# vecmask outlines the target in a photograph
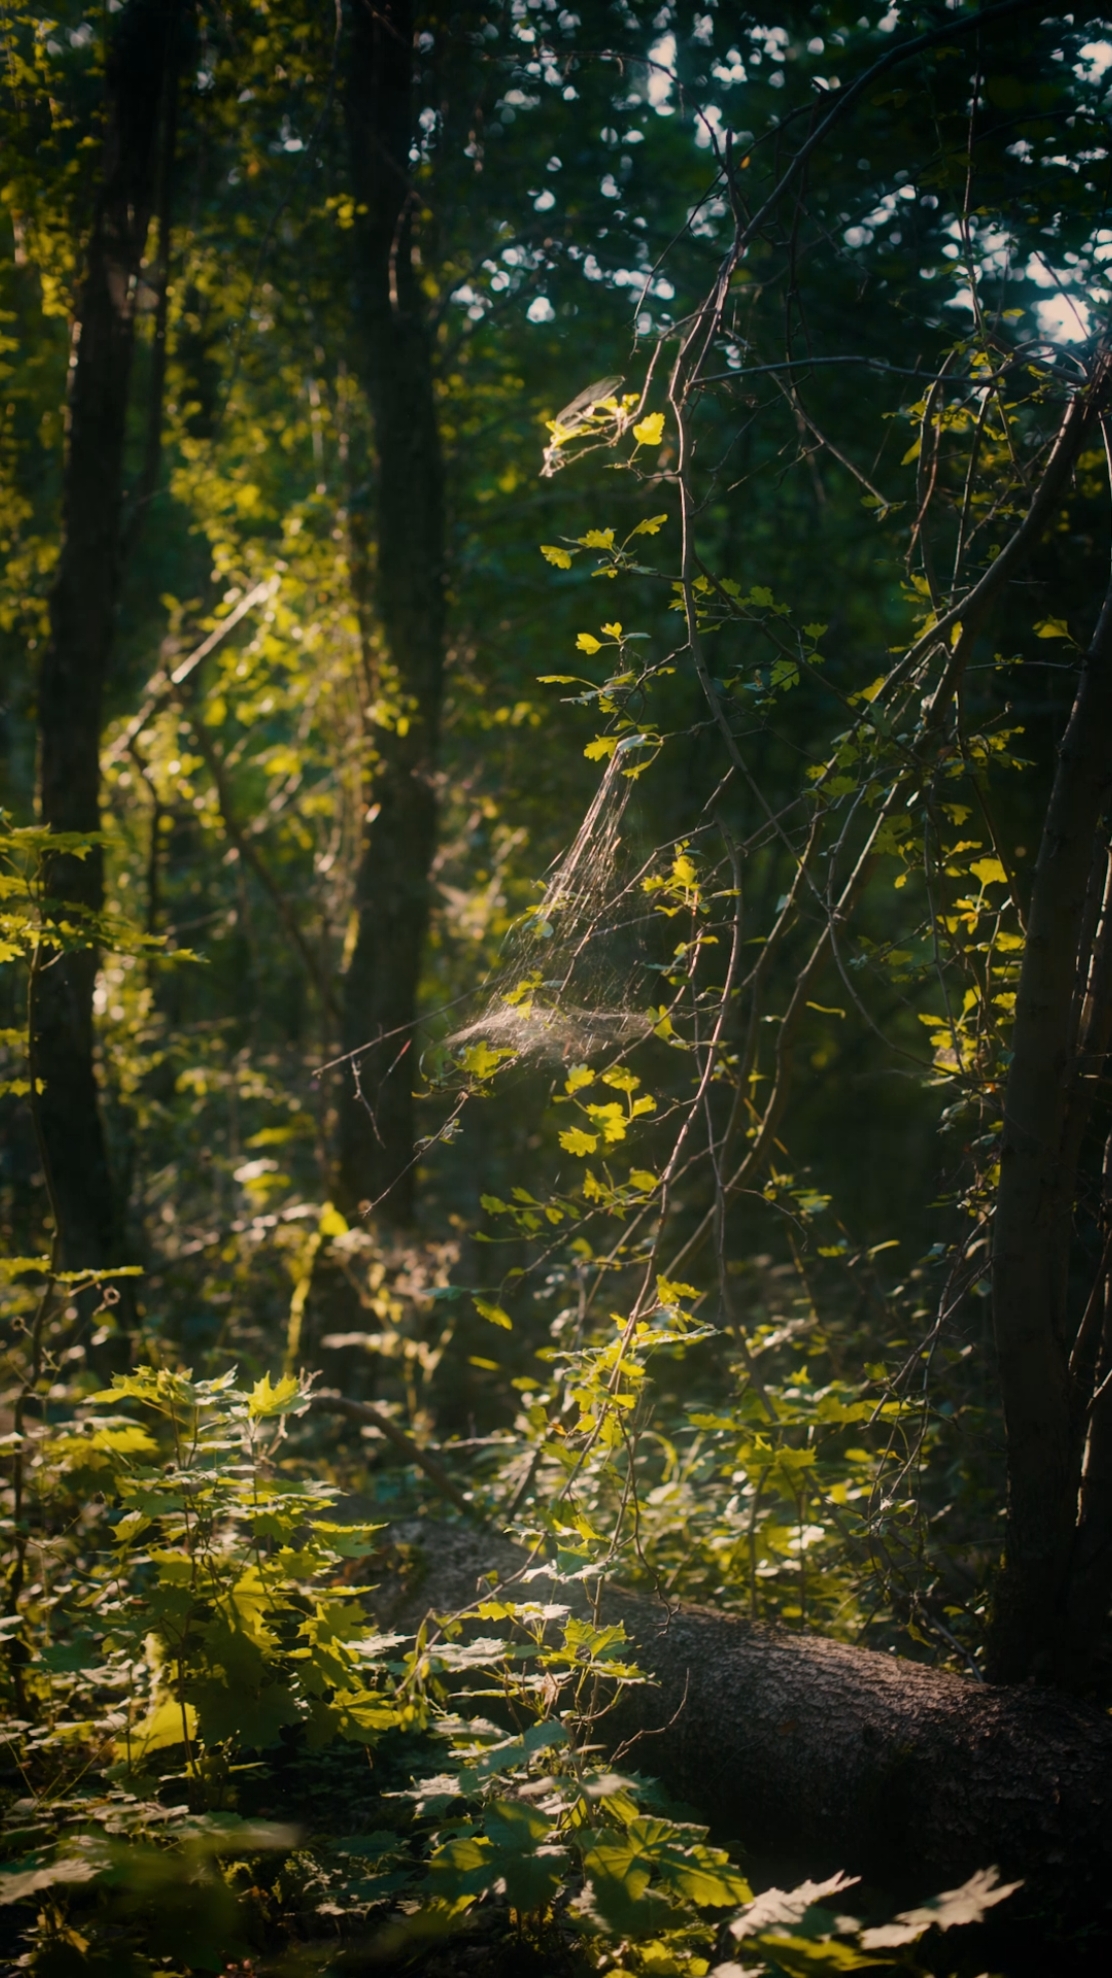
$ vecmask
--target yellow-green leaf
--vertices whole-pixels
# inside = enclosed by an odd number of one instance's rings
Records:
[[[512,1320],[506,1311],[499,1305],[490,1303],[474,1295],[472,1301],[479,1314],[486,1320],[503,1329],[512,1330]]]
[[[592,1104],[586,1109],[591,1118],[597,1120],[605,1139],[607,1145],[616,1144],[625,1138],[627,1127],[626,1116],[619,1102],[610,1102],[606,1104]]]
[[[299,1404],[303,1398],[299,1382],[294,1375],[284,1375],[272,1386],[269,1373],[254,1385],[248,1398],[248,1411],[252,1420],[267,1419],[287,1413]]]
[[[969,869],[972,875],[979,879],[982,885],[994,883],[1006,883],[1007,875],[1001,862],[998,858],[985,857],[972,863]]]
[[[884,686],[887,676],[882,674],[876,678],[873,682],[850,699],[860,700],[870,703],[875,699]]]
[[[589,655],[593,655],[601,650],[602,642],[588,632],[581,632],[577,637],[576,643],[577,649]]]
[[[481,1080],[490,1077],[500,1063],[514,1055],[509,1047],[494,1048],[483,1041],[466,1048],[462,1055],[462,1065]]]
[[[665,513],[642,520],[631,533],[633,536],[642,535],[656,535],[668,518]]]
[[[572,565],[572,553],[563,547],[545,544],[540,546],[542,554],[551,565],[563,569],[570,569]]]
[[[576,1065],[571,1067],[565,1083],[565,1091],[571,1094],[593,1083],[595,1074],[587,1065]]]
[[[679,1281],[671,1281],[661,1275],[657,1277],[657,1294],[661,1305],[673,1305],[683,1298],[697,1298],[700,1294],[696,1288]]]
[[[657,446],[662,439],[664,426],[664,415],[658,412],[648,415],[633,427],[633,436],[639,445]]]
[[[598,1135],[589,1133],[579,1128],[572,1128],[561,1132],[559,1138],[560,1146],[566,1151],[574,1155],[582,1157],[594,1153],[598,1145]]]
[[[183,1705],[174,1698],[168,1697],[155,1705],[146,1719],[132,1731],[130,1753],[125,1739],[116,1740],[116,1755],[131,1757],[138,1756],[184,1742],[186,1736],[191,1740],[196,1736],[197,1714],[192,1703]]]
[[[604,530],[591,529],[577,541],[584,547],[607,550],[614,547],[615,535],[613,528]]]
[[[1035,629],[1036,636],[1040,639],[1054,639],[1059,638],[1071,640],[1071,636],[1066,621],[1062,619],[1046,619],[1036,624]]]
[[[603,1082],[614,1089],[630,1093],[636,1091],[641,1083],[640,1078],[626,1067],[617,1066],[610,1069],[602,1074]]]

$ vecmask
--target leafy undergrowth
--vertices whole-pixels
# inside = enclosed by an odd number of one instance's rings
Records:
[[[21,1457],[32,1515],[18,1602],[5,1624],[14,1709],[5,1726],[5,1857],[0,1889],[6,1966],[46,1978],[215,1972],[318,1974],[404,1966],[428,1972],[626,1973],[638,1978],[739,1978],[740,1972],[823,1973],[870,1967],[916,1970],[922,1938],[977,1919],[1010,1891],[989,1870],[966,1887],[892,1920],[864,1916],[844,1878],[760,1895],[689,1810],[671,1805],[652,1781],[609,1767],[603,1721],[623,1689],[642,1680],[620,1628],[589,1618],[606,1562],[565,1553],[538,1569],[556,1598],[534,1599],[526,1583],[405,1636],[377,1631],[364,1590],[380,1527],[336,1518],[338,1490],[286,1455],[287,1418],[307,1405],[307,1387],[289,1376],[251,1387],[145,1367],[117,1380],[59,1427],[26,1430]],[[558,1597],[574,1581],[587,1587],[587,1618]]]

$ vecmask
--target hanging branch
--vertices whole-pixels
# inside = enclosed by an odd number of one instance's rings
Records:
[[[287,896],[274,878],[252,839],[237,819],[225,766],[207,734],[203,723],[183,707],[193,740],[210,774],[217,796],[222,822],[233,845],[267,893],[289,938],[317,991],[324,1009],[332,1020],[337,1017],[337,1006],[331,984],[318,957],[306,938]]]

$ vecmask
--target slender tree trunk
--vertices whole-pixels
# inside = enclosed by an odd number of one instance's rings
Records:
[[[990,1642],[992,1674],[999,1680],[1081,1681],[1107,1617],[1110,1543],[1106,1400],[1091,1409],[1106,1352],[1090,1352],[1071,1321],[1069,1293],[1081,1150],[1096,1082],[1103,1075],[1109,1042],[1112,899],[1108,891],[1105,822],[1112,782],[1112,584],[1082,666],[1074,707],[1063,739],[1036,867],[1007,1085],[993,1244],[993,1309],[1007,1442],[1008,1494],[1004,1561],[996,1590]],[[1099,1324],[1102,1285],[1096,1285],[1090,1307]]]
[[[414,8],[409,0],[352,0],[345,102],[352,189],[357,203],[355,288],[358,361],[372,417],[378,470],[374,601],[383,650],[376,657],[368,735],[377,758],[357,882],[358,935],[344,985],[343,1047],[360,1054],[341,1118],[341,1190],[346,1203],[373,1202],[398,1223],[410,1219],[413,1196],[413,1026],[428,910],[428,876],[438,827],[434,772],[442,691],[444,636],[444,495],[430,340],[423,316],[413,240],[414,198],[409,175]]]
[[[50,599],[50,633],[39,680],[41,821],[55,831],[88,834],[99,830],[101,708],[112,646],[120,577],[124,439],[134,340],[135,293],[156,186],[159,117],[164,75],[176,32],[177,0],[132,0],[115,25],[106,69],[106,119],[101,182],[73,334],[63,499],[62,548]],[[120,1261],[121,1236],[99,1107],[94,1062],[93,993],[97,964],[95,946],[58,957],[39,979],[33,1014],[36,1059],[44,1084],[41,1118],[65,1266],[86,1267]],[[72,921],[99,912],[103,898],[103,861],[98,847],[84,858],[62,853],[50,859],[46,880],[51,900],[66,903],[58,915]]]

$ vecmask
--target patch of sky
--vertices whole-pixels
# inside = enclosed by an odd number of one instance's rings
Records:
[[[664,34],[649,49],[648,61],[650,65],[647,74],[645,94],[650,105],[659,115],[672,115],[675,108],[671,100],[673,93],[677,47],[675,35],[669,32]]]
[[[1101,40],[1083,44],[1078,51],[1078,60],[1074,66],[1074,71],[1084,82],[1095,83],[1101,81],[1112,64],[1112,42]]]

